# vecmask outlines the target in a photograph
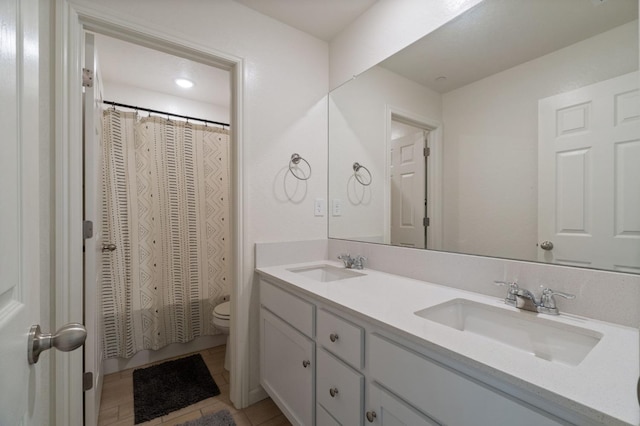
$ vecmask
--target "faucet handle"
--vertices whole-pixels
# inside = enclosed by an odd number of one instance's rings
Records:
[[[558,291],[553,290],[549,288],[545,287],[542,291],[541,299],[540,304],[542,308],[551,312],[547,313],[558,314],[556,303],[554,296],[558,296],[562,297],[566,299],[575,299],[575,295]]]
[[[353,259],[353,267],[356,269],[363,269],[364,267],[364,262],[368,259],[364,256],[360,255],[356,255]]]
[[[501,280],[494,280],[494,284],[498,286],[507,286],[509,287],[507,295],[505,299],[505,303],[511,305],[516,306],[516,301],[517,303],[516,297],[519,287],[516,280],[512,282]]]
[[[343,261],[345,268],[349,268],[348,269],[352,268],[352,267],[354,263],[354,259],[347,253],[348,254],[341,254],[338,256],[337,257],[338,259]]]

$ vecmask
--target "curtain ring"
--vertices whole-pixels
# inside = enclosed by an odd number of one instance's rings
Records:
[[[370,171],[366,167],[362,165],[357,162],[354,162],[353,167],[354,172],[354,176],[357,181],[364,186],[369,186],[372,182],[372,175]],[[366,171],[369,176],[368,182],[363,181],[361,176],[359,174],[360,169],[364,169]]]
[[[300,180],[307,180],[310,178],[312,169],[308,161],[306,160],[298,154],[297,153],[293,153],[290,160],[289,165],[289,169],[291,173],[292,173],[294,177]],[[302,161],[307,164],[308,168],[309,168],[309,172],[308,176],[304,177],[304,175],[301,176],[295,173],[293,169],[297,165]]]

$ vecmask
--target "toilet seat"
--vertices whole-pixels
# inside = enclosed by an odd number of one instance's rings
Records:
[[[212,322],[216,327],[227,334],[230,326],[230,302],[226,301],[214,307],[213,314]]]
[[[215,317],[220,319],[227,320],[229,319],[230,315],[230,302],[228,301],[215,306],[213,313]]]

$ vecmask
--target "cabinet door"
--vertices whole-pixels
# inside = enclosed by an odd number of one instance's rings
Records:
[[[313,396],[315,363],[314,354],[314,342],[303,335],[264,308],[261,311],[261,373],[261,384],[291,422],[295,424],[310,426],[314,424],[314,408],[315,404]]]
[[[367,422],[375,425],[386,426],[433,426],[439,424],[425,416],[412,407],[376,385],[370,384],[368,387],[369,404],[367,405],[368,409],[365,415]]]

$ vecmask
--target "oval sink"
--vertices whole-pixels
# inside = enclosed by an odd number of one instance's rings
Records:
[[[287,270],[319,282],[327,282],[341,280],[365,275],[365,274],[349,269],[336,267],[331,265],[316,265],[312,266],[290,269]]]
[[[536,314],[528,312],[517,312],[463,299],[454,299],[447,302],[415,312],[417,316],[424,318],[466,333],[471,333],[514,348],[548,361],[577,366],[597,344],[603,336],[601,333],[591,330],[541,318]]]

